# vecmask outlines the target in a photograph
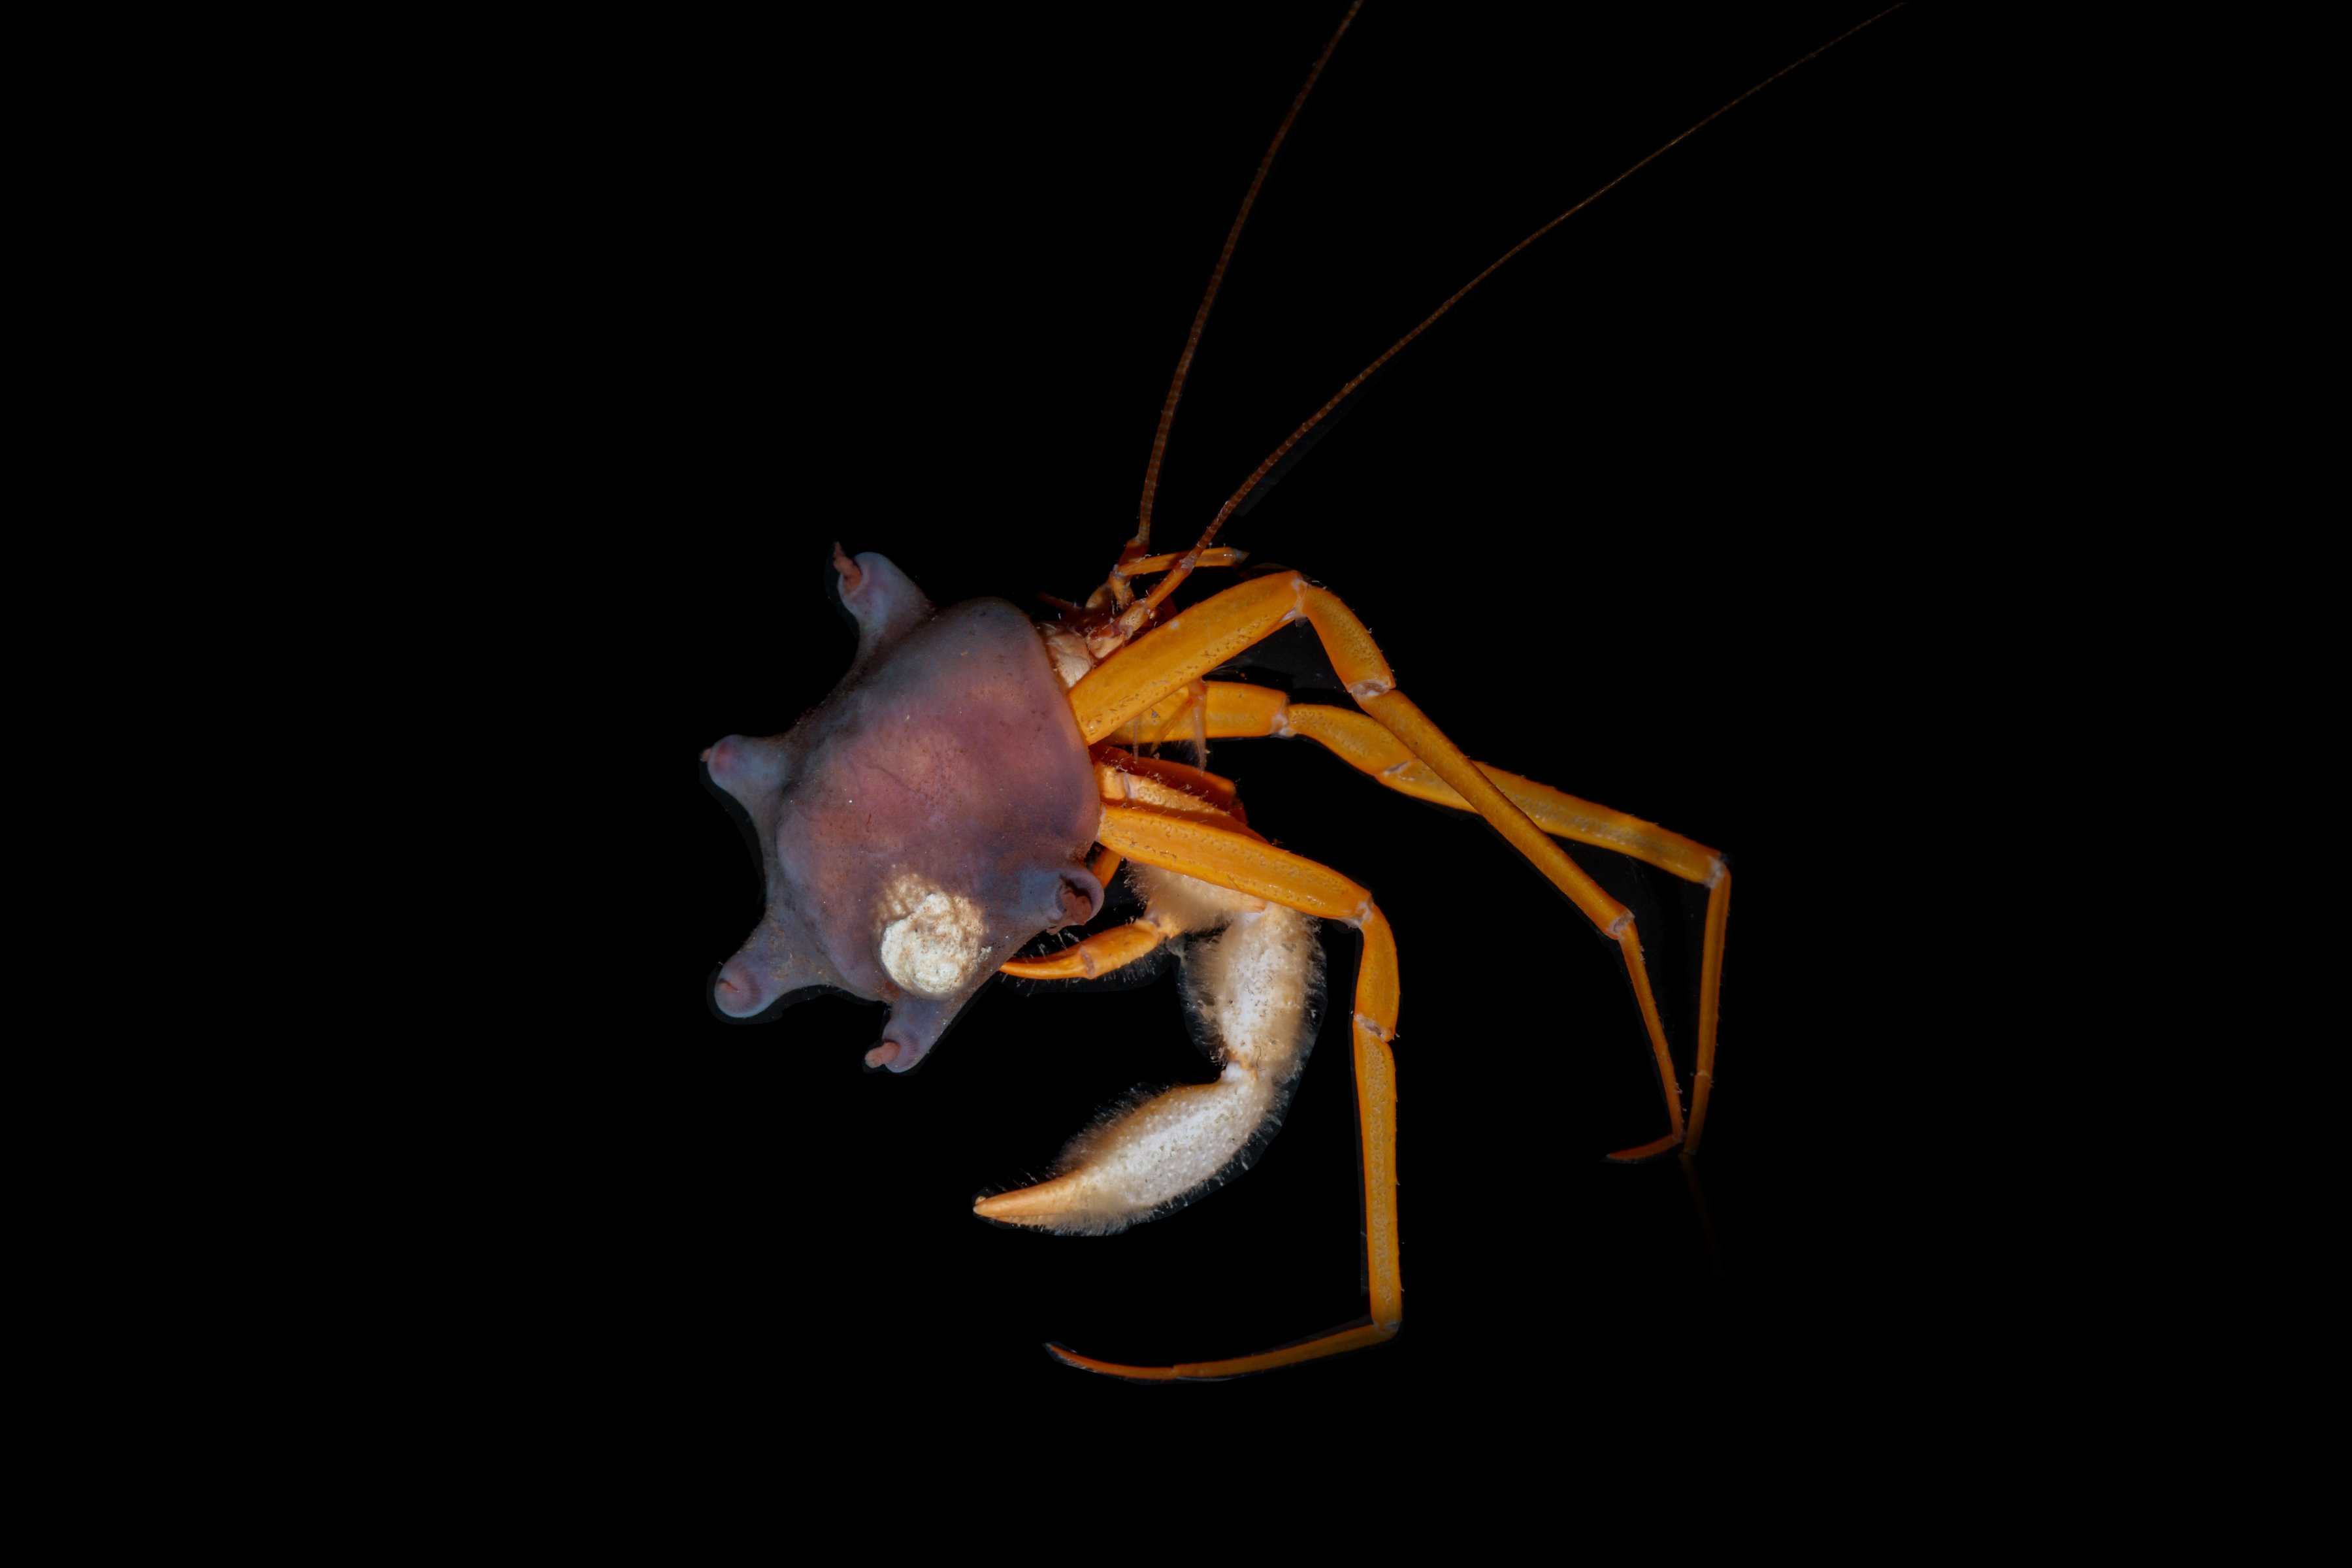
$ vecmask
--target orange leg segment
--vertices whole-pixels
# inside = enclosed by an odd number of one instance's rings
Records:
[[[1192,682],[1296,616],[1306,581],[1295,571],[1245,582],[1185,611],[1121,649],[1076,682],[1067,695],[1087,744],[1101,742],[1131,718],[1188,689]]]
[[[1104,803],[1097,832],[1098,842],[1141,864],[1160,867],[1323,918],[1360,921],[1372,907],[1370,892],[1343,875],[1271,844],[1243,828],[1226,826],[1207,816]]]
[[[1103,842],[1121,844],[1129,858],[1270,898],[1292,908],[1358,923],[1363,938],[1351,1031],[1362,1167],[1370,1317],[1286,1346],[1248,1356],[1166,1366],[1143,1366],[1101,1361],[1051,1343],[1048,1352],[1068,1366],[1138,1381],[1199,1381],[1235,1377],[1369,1348],[1394,1338],[1402,1318],[1397,1206],[1395,1067],[1392,1046],[1402,996],[1394,939],[1386,919],[1361,889],[1335,872],[1247,837],[1187,817],[1153,823],[1148,811],[1106,805]]]
[[[1358,1093],[1371,1326],[1391,1335],[1401,1327],[1402,1311],[1396,1198],[1396,1088],[1392,1045],[1401,1005],[1401,983],[1394,936],[1383,914],[1375,906],[1361,923],[1362,946],[1351,1032]]]
[[[1649,1159],[1684,1144],[1685,1126],[1676,1078],[1643,960],[1634,922],[1628,919],[1618,939],[1620,952],[1626,966],[1651,1042],[1671,1124],[1669,1134],[1650,1143],[1613,1152],[1608,1158],[1627,1163]]]
[[[1685,1160],[1696,1152],[1704,1126],[1714,1074],[1722,969],[1731,877],[1727,868],[1721,869],[1711,888],[1706,920],[1701,977],[1700,1018],[1690,1121],[1684,1153]]]
[[[1001,972],[1019,978],[1050,980],[1090,978],[1121,968],[1148,955],[1166,939],[1162,931],[1147,921],[1139,921],[1097,933],[1062,952],[1038,959],[1010,961],[1000,966]]]
[[[1650,1158],[1681,1146],[1686,1153],[1695,1152],[1707,1090],[1711,1086],[1730,875],[1715,851],[1679,835],[1482,763],[1478,770],[1548,835],[1616,850],[1710,889],[1702,970],[1697,1074],[1695,1078],[1691,1121],[1685,1137],[1679,1095],[1666,1092],[1671,1131],[1654,1142],[1613,1153],[1609,1158],[1628,1162]],[[1387,787],[1453,809],[1470,810],[1468,803],[1384,726],[1362,715],[1326,706],[1300,704],[1286,708],[1282,718],[1288,732],[1315,740]],[[1664,1086],[1676,1082],[1637,935],[1629,921],[1618,940]]]
[[[1711,886],[1722,864],[1715,850],[1642,819],[1566,794],[1554,788],[1482,763],[1475,766],[1547,835],[1617,851],[1656,867],[1685,880]],[[1384,786],[1422,800],[1457,810],[1473,810],[1466,801],[1380,723],[1359,713],[1327,706],[1293,704],[1282,715],[1286,732],[1314,740]]]
[[[1174,552],[1121,563],[1118,571],[1128,578],[1165,571],[1176,564],[1185,552]],[[1195,566],[1202,568],[1219,568],[1237,566],[1248,559],[1248,551],[1231,547],[1217,546],[1196,552]]]
[[[1208,739],[1259,737],[1281,733],[1281,719],[1289,699],[1277,689],[1234,682],[1201,681],[1206,692],[1205,734]],[[1193,699],[1190,686],[1171,696],[1150,705],[1108,732],[1105,739],[1128,746],[1189,738]]]
[[[1242,726],[1233,732],[1309,734],[1392,787],[1479,814],[1620,947],[1658,1067],[1671,1126],[1664,1138],[1611,1157],[1641,1160],[1679,1147],[1689,1155],[1704,1086],[1711,1087],[1729,877],[1713,851],[1646,823],[1470,761],[1402,692],[1368,629],[1338,598],[1291,572],[1242,584],[1189,609],[1114,655],[1070,690],[1073,710],[1090,743],[1150,711],[1163,730],[1188,705],[1187,684],[1294,618],[1311,623],[1343,683],[1390,742],[1374,739],[1362,721],[1338,710],[1260,701],[1246,712],[1229,696],[1227,717]],[[1554,843],[1553,834],[1620,850],[1710,888],[1693,1118],[1686,1132],[1682,1100],[1632,915]],[[1210,706],[1207,733],[1216,733],[1217,682],[1198,699]],[[1234,693],[1264,691],[1236,685]]]

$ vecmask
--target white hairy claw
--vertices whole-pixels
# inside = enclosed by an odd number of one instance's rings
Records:
[[[1080,1234],[1114,1232],[1180,1205],[1243,1164],[1276,1125],[1289,1089],[1312,1045],[1322,994],[1321,953],[1314,918],[1164,870],[1137,867],[1134,873],[1150,900],[1146,918],[1171,934],[1194,933],[1183,950],[1182,994],[1201,1041],[1223,1069],[1214,1083],[1176,1088],[1113,1106],[1064,1152],[1059,1178],[1016,1194],[1020,1210],[1001,1215],[1010,1222]]]

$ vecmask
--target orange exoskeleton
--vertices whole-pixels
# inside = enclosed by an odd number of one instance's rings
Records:
[[[1227,1378],[1385,1343],[1403,1321],[1394,1168],[1400,955],[1388,919],[1369,890],[1339,870],[1278,847],[1251,826],[1232,784],[1204,767],[1212,740],[1305,736],[1392,791],[1483,818],[1618,949],[1650,1044],[1668,1114],[1657,1138],[1611,1156],[1629,1162],[1697,1152],[1709,1105],[1731,878],[1719,853],[1653,824],[1468,758],[1403,690],[1366,626],[1341,599],[1294,570],[1267,570],[1181,609],[1174,595],[1195,572],[1244,568],[1246,554],[1218,541],[1234,512],[1392,357],[1500,267],[1594,198],[1564,211],[1468,282],[1300,426],[1244,483],[1188,549],[1155,552],[1151,517],[1168,433],[1208,314],[1268,165],[1357,14],[1351,6],[1307,78],[1242,203],[1179,361],[1148,463],[1136,530],[1098,588],[1042,624],[1001,599],[935,608],[890,560],[834,549],[838,591],[859,630],[854,666],[825,701],[782,736],[723,739],[704,753],[713,783],[741,805],[756,831],[768,898],[762,922],[714,981],[714,1005],[745,1018],[826,989],[887,1004],[890,1016],[866,1065],[902,1073],[921,1063],[962,1007],[999,972],[1039,982],[1090,978],[1171,950],[1183,972],[1183,998],[1218,1077],[1113,1106],[1071,1144],[1050,1179],[979,1199],[975,1213],[1001,1225],[1098,1235],[1156,1217],[1213,1187],[1251,1160],[1279,1118],[1313,1041],[1326,991],[1317,921],[1341,921],[1360,932],[1363,955],[1347,993],[1362,1166],[1368,1310],[1360,1319],[1278,1350],[1219,1361],[1135,1367],[1055,1350],[1068,1365],[1142,1380]],[[1633,915],[1561,848],[1560,839],[1622,853],[1706,891],[1693,1071],[1687,1100],[1678,1081]],[[1308,626],[1354,707],[1301,702],[1273,688],[1209,677],[1291,624]],[[1026,952],[1040,934],[1094,926],[1117,878],[1127,878],[1142,912],[1055,952]],[[1170,742],[1190,745],[1189,763],[1156,754]],[[1662,153],[1747,96],[1660,146]]]

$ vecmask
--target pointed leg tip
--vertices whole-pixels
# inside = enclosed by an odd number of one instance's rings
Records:
[[[1669,1134],[1649,1143],[1612,1152],[1604,1157],[1610,1162],[1628,1164],[1644,1163],[1682,1147],[1683,1140],[1676,1135]]]
[[[1402,1321],[1391,1318],[1378,1322],[1363,1320],[1277,1349],[1254,1355],[1169,1366],[1141,1366],[1096,1360],[1049,1341],[1045,1346],[1050,1356],[1066,1366],[1133,1382],[1149,1383],[1223,1381],[1364,1350],[1391,1342],[1398,1334]]]
[[[1044,1345],[1049,1356],[1061,1364],[1080,1370],[1119,1378],[1132,1382],[1160,1383],[1179,1380],[1175,1367],[1141,1367],[1106,1362],[1085,1356],[1055,1342],[1048,1342]]]

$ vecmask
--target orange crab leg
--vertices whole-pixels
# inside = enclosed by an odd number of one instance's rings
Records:
[[[1095,749],[1100,798],[1123,806],[1133,803],[1160,813],[1214,822],[1255,841],[1258,837],[1244,825],[1232,782],[1181,764],[1135,757],[1108,746]],[[1008,961],[999,970],[1019,978],[1047,980],[1091,978],[1138,961],[1167,940],[1167,933],[1143,919],[1098,933],[1068,949],[1037,958]],[[1106,886],[1125,858],[1118,848],[1106,847],[1088,868]]]
[[[1050,1341],[1045,1349],[1059,1362],[1072,1367],[1139,1382],[1217,1381],[1275,1369],[1309,1360],[1361,1350],[1388,1342],[1394,1332],[1373,1324],[1358,1324],[1261,1354],[1218,1361],[1159,1367],[1117,1363],[1082,1355]]]
[[[1212,739],[1300,736],[1314,740],[1384,786],[1433,804],[1465,811],[1475,809],[1380,723],[1348,709],[1293,702],[1279,689],[1231,682],[1207,681],[1206,733]],[[1717,851],[1656,825],[1481,762],[1475,765],[1548,835],[1617,851],[1693,882],[1712,886],[1723,868]],[[1150,707],[1112,731],[1111,740],[1138,744],[1178,735],[1192,706],[1187,695]],[[1176,763],[1110,752],[1121,771],[1197,773]]]
[[[1342,683],[1363,709],[1468,806],[1476,811],[1621,949],[1653,1048],[1671,1125],[1665,1138],[1610,1156],[1628,1161],[1648,1158],[1686,1143],[1682,1100],[1630,911],[1599,887],[1498,784],[1467,757],[1397,688],[1393,673],[1362,622],[1336,597],[1294,572],[1272,574],[1225,591],[1178,615],[1114,655],[1071,688],[1068,698],[1082,731],[1091,744],[1291,620],[1304,617],[1312,625]]]
[[[1718,1024],[1722,962],[1731,875],[1717,851],[1650,823],[1481,763],[1475,765],[1546,834],[1621,852],[1710,889],[1703,947],[1696,1060],[1689,1125],[1681,1145],[1686,1153],[1696,1153],[1712,1080]],[[1389,788],[1452,809],[1472,810],[1467,802],[1383,726],[1360,714],[1323,705],[1290,705],[1278,716],[1282,732],[1311,738]],[[1621,945],[1657,1059],[1670,1063],[1636,938],[1630,924]],[[1627,1162],[1664,1152],[1676,1143],[1671,1132],[1666,1138],[1611,1156]],[[1661,1066],[1666,1081],[1672,1081],[1671,1066]]]
[[[1236,566],[1248,560],[1249,551],[1219,545],[1197,552],[1194,565],[1202,568],[1221,568]],[[1123,563],[1119,570],[1129,578],[1168,570],[1183,557],[1185,552],[1174,552]]]
[[[1629,916],[1396,689],[1393,675],[1361,622],[1334,596],[1293,572],[1266,576],[1229,589],[1169,620],[1084,676],[1068,692],[1073,712],[1089,745],[1293,619],[1309,619],[1350,695],[1457,792],[1608,934],[1616,938]]]
[[[1723,959],[1731,879],[1728,868],[1722,869],[1711,888],[1706,919],[1701,978],[1700,1017],[1690,1120],[1685,1148],[1685,1156],[1696,1153],[1704,1124],[1711,1089],[1716,1051]]]
[[[1401,1326],[1402,1310],[1396,1200],[1396,1089],[1392,1044],[1401,1006],[1401,978],[1393,934],[1383,914],[1374,906],[1360,925],[1362,941],[1351,1033],[1357,1081],[1371,1318],[1374,1326],[1392,1335]]]
[[[1353,920],[1363,934],[1351,1034],[1359,1114],[1370,1316],[1289,1345],[1248,1356],[1166,1366],[1143,1366],[1101,1361],[1051,1343],[1047,1351],[1067,1366],[1139,1381],[1191,1381],[1231,1378],[1387,1343],[1401,1328],[1402,1313],[1397,1196],[1395,1068],[1392,1047],[1402,998],[1394,936],[1383,914],[1365,896]],[[1267,845],[1227,833],[1223,840],[1191,838],[1178,851],[1181,865],[1131,851],[1132,858],[1232,887],[1268,879]],[[1288,896],[1269,894],[1275,900],[1312,914],[1328,910],[1334,884],[1362,892],[1340,875],[1305,859],[1274,849],[1299,871]],[[1149,814],[1106,806],[1106,830],[1125,832],[1137,825],[1109,820]]]
[[[1722,868],[1717,851],[1648,822],[1482,763],[1477,768],[1538,826],[1549,835],[1613,850],[1646,862],[1687,881],[1711,886]],[[1419,799],[1457,810],[1473,810],[1466,801],[1381,724],[1358,713],[1327,706],[1295,704],[1282,714],[1286,732],[1314,740],[1383,785]]]
[[[1047,980],[1093,978],[1144,958],[1166,940],[1162,931],[1146,921],[1139,921],[1096,934],[1064,951],[1039,959],[1010,961],[1000,966],[1002,973],[1020,978]]]
[[[1078,680],[1068,691],[1069,701],[1087,745],[1103,741],[1129,720],[1187,689],[1192,682],[1296,616],[1306,581],[1294,571],[1243,583],[1181,613],[1123,648]]]
[[[1289,698],[1280,690],[1242,683],[1202,681],[1208,701],[1203,723],[1209,739],[1259,737],[1280,733],[1279,721]],[[1193,700],[1189,687],[1174,696],[1150,705],[1108,733],[1105,739],[1125,744],[1142,744],[1187,737]]]
[[[1337,871],[1272,845],[1239,826],[1228,826],[1202,816],[1104,803],[1097,841],[1141,864],[1160,867],[1320,917],[1360,922],[1372,908],[1369,891]]]
[[[1157,758],[1137,756],[1111,746],[1098,746],[1093,750],[1104,799],[1120,799],[1133,794],[1136,786],[1123,781],[1116,788],[1106,775],[1118,775],[1121,780],[1146,779],[1194,798],[1194,802],[1228,814],[1239,814],[1237,789],[1231,780],[1181,763]]]

